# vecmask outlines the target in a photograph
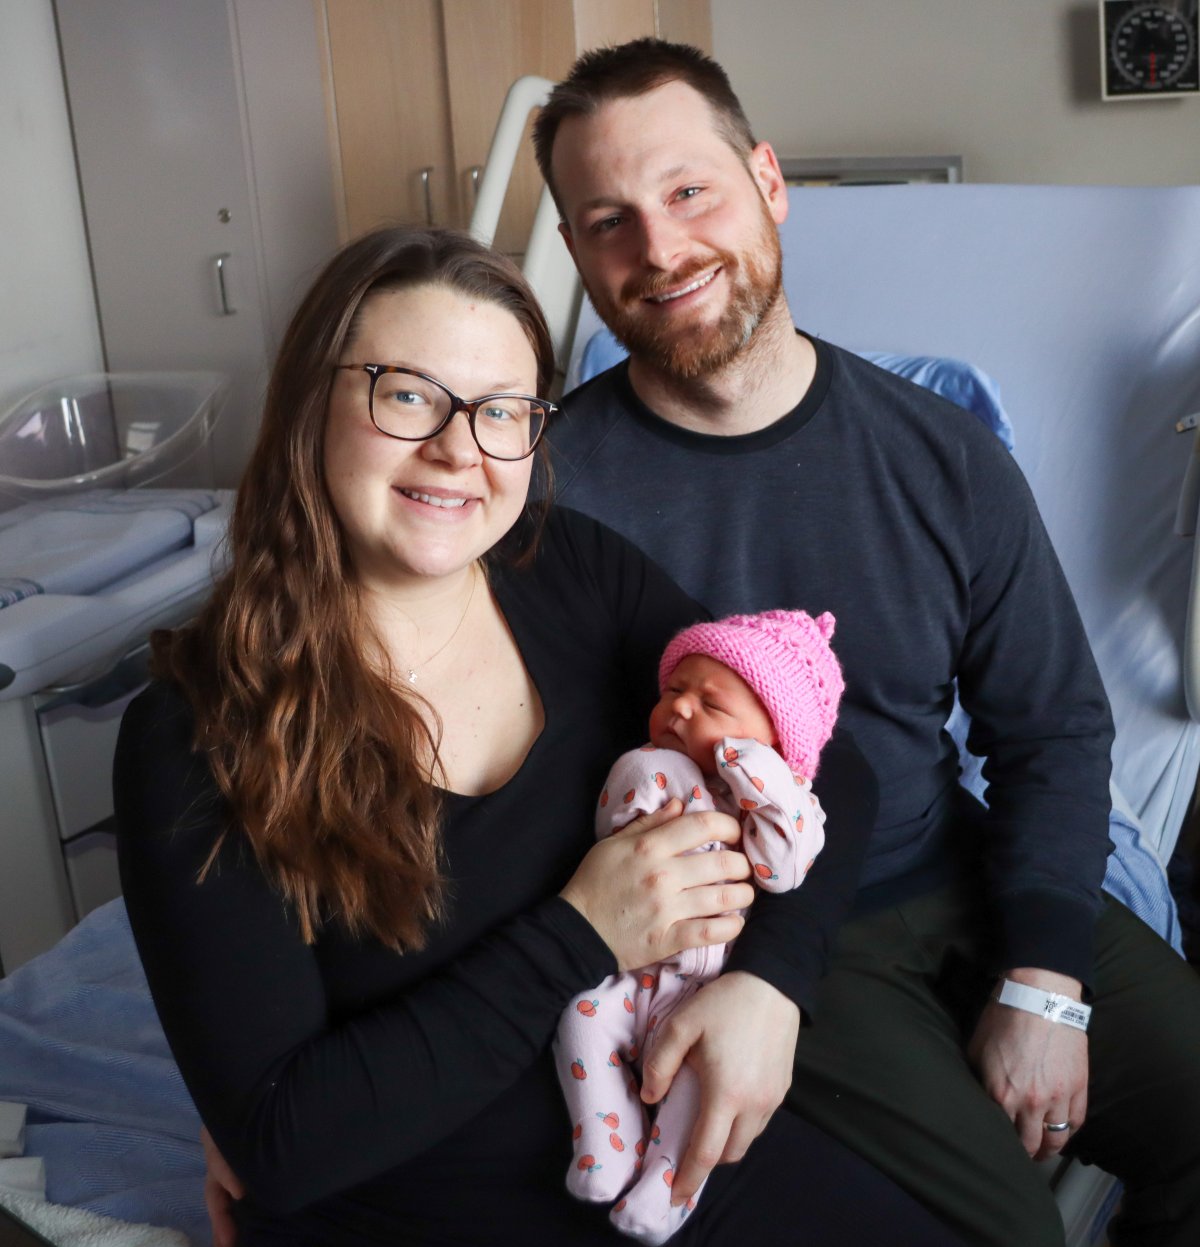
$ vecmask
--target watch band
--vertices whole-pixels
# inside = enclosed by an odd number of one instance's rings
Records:
[[[1061,994],[1040,990],[1030,986],[1004,979],[997,999],[999,1003],[1038,1015],[1051,1022],[1065,1024],[1083,1031],[1087,1030],[1092,1008]]]

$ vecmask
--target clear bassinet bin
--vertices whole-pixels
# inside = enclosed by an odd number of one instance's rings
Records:
[[[223,375],[206,372],[93,373],[45,384],[0,414],[0,511],[25,502],[96,488],[128,489],[177,475],[186,463],[189,485],[212,487],[211,435],[228,387]]]

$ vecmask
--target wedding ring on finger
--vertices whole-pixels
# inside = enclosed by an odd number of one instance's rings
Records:
[[[1059,1133],[1069,1131],[1072,1124],[1068,1121],[1054,1123],[1048,1122],[1043,1122],[1043,1127],[1044,1131],[1052,1133]]]

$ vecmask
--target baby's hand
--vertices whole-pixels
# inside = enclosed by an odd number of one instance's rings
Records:
[[[824,814],[807,778],[794,774],[776,750],[753,739],[724,738],[714,749],[721,779],[729,786],[731,800],[736,803],[745,835],[742,846],[752,864],[755,884],[769,892],[784,892],[800,885],[824,844]]]

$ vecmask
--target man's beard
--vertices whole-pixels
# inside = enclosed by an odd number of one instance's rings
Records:
[[[692,260],[672,273],[631,281],[621,291],[619,302],[592,299],[598,314],[631,354],[659,371],[681,380],[691,380],[715,374],[737,357],[747,346],[782,292],[782,259],[778,231],[763,207],[763,228],[740,258],[720,249]],[[727,305],[716,323],[670,325],[657,323],[657,316],[641,302],[647,297],[679,289],[702,274],[713,270],[720,264],[731,287]]]

